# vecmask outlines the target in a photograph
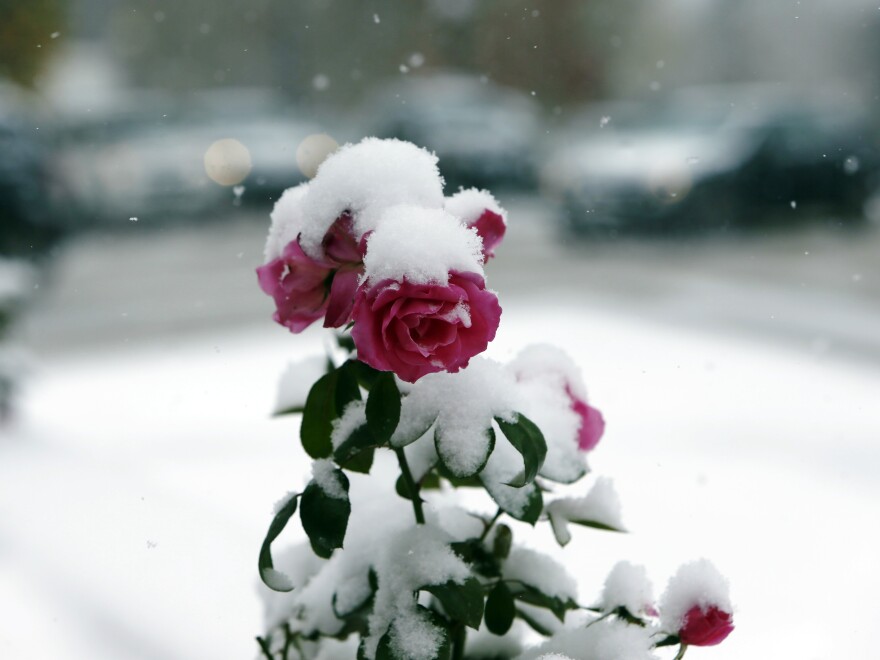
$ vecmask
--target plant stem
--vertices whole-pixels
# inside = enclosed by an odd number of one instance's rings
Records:
[[[425,520],[419,493],[419,488],[414,480],[403,450],[402,448],[395,448],[394,450],[398,458],[403,478],[412,501],[415,517],[417,524],[424,524]]]
[[[503,512],[501,508],[499,508],[494,516],[485,526],[484,530],[478,540],[480,542],[484,541],[494,524],[499,519]]]
[[[680,647],[679,651],[673,660],[681,660],[684,656],[688,646],[687,644],[682,643]]]
[[[451,660],[463,660],[464,656],[466,636],[467,632],[465,626],[460,622],[456,622],[453,626],[451,632],[452,640],[453,644]]]
[[[258,636],[257,635],[256,640],[264,656],[269,660],[273,660],[270,647],[269,646],[268,641]]]

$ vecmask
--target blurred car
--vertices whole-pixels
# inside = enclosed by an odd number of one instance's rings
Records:
[[[90,131],[70,130],[58,151],[59,170],[77,202],[83,223],[116,223],[143,219],[154,222],[204,217],[228,205],[244,203],[269,203],[285,189],[302,181],[305,177],[297,166],[296,149],[307,136],[321,131],[315,124],[293,117],[275,108],[264,108],[258,103],[249,103],[251,112],[231,113],[222,102],[212,103],[201,101],[171,113],[155,111],[148,121],[142,115],[120,120],[111,118],[101,124],[113,130]],[[220,148],[211,148],[219,141],[223,142]]]
[[[366,133],[384,138],[396,138],[413,142],[436,153],[448,193],[460,187],[503,188],[532,188],[536,185],[535,144],[538,128],[538,106],[532,99],[520,91],[502,87],[482,78],[462,74],[437,73],[425,75],[409,75],[400,80],[382,87],[365,105],[361,112],[367,117]]]
[[[773,219],[804,217],[791,214],[792,209],[814,207],[858,219],[876,181],[877,157],[869,122],[854,106],[826,103],[813,98],[749,87],[686,90],[655,104],[613,104],[594,108],[565,131],[565,142],[551,156],[542,171],[542,188],[560,202],[564,225],[573,232],[614,232],[630,230],[665,232],[686,229],[718,229],[764,223]]]

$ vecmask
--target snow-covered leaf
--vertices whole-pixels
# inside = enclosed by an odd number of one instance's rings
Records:
[[[293,584],[289,577],[274,568],[271,552],[271,544],[281,533],[292,515],[296,512],[298,495],[293,495],[279,508],[270,525],[259,554],[258,566],[261,579],[271,590],[284,592],[293,590]]]
[[[521,478],[513,479],[508,485],[516,487],[525,486],[533,482],[544,461],[547,451],[547,445],[539,428],[524,415],[518,414],[514,422],[508,422],[496,416],[495,420],[502,432],[511,444],[521,455],[523,459],[524,469]]]
[[[342,548],[351,508],[348,496],[349,482],[342,470],[335,469],[330,473],[329,478],[335,480],[335,486],[329,488],[318,480],[317,475],[308,485],[302,495],[300,510],[301,521],[315,554],[323,558],[329,558],[335,548]]]

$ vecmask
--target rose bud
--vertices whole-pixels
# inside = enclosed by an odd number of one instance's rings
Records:
[[[683,565],[671,579],[661,601],[661,625],[664,630],[679,637],[683,644],[698,646],[709,646],[719,644],[733,631],[732,606],[729,598],[727,581],[708,560],[703,559]]]
[[[489,192],[473,188],[460,191],[445,201],[445,210],[458,217],[469,227],[475,229],[482,241],[483,262],[494,257],[494,250],[502,242],[506,229],[506,214],[495,199]]]
[[[678,634],[682,643],[694,646],[710,646],[720,644],[734,629],[731,614],[715,606],[710,606],[705,609],[695,605],[685,615],[684,623]]]

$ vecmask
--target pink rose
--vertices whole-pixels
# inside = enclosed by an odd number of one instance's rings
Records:
[[[703,609],[698,606],[693,606],[685,615],[682,627],[678,634],[682,643],[695,646],[710,646],[720,644],[733,630],[732,615],[714,606]]]
[[[281,256],[256,269],[261,290],[273,297],[276,305],[276,311],[273,317],[275,321],[295,333],[299,333],[315,321],[323,317],[327,309],[329,282],[332,271],[327,265],[318,262],[304,253],[298,242],[294,240],[285,247]]]
[[[477,273],[451,271],[447,284],[418,284],[386,280],[371,286],[364,285],[358,290],[354,305],[352,337],[358,350],[358,358],[376,369],[393,372],[405,381],[414,382],[426,374],[441,371],[456,372],[467,365],[470,358],[484,351],[495,335],[500,319],[501,309],[495,294],[486,290],[483,278]]]
[[[349,322],[359,279],[363,271],[363,255],[364,241],[358,243],[353,236],[352,219],[348,213],[343,213],[332,225],[325,236],[322,245],[325,256],[324,260],[313,259],[303,251],[297,239],[287,244],[281,256],[256,269],[261,289],[275,300],[276,306],[274,320],[297,334],[317,320],[325,316],[324,327],[339,327]]]
[[[483,241],[483,247],[484,263],[494,256],[494,248],[501,243],[506,230],[506,226],[501,215],[491,210],[487,209],[474,221],[470,222],[468,226],[474,228]]]
[[[604,433],[605,426],[605,422],[601,412],[573,394],[570,388],[566,386],[566,390],[571,401],[571,407],[578,415],[581,421],[578,434],[578,448],[585,453],[595,448]]]

